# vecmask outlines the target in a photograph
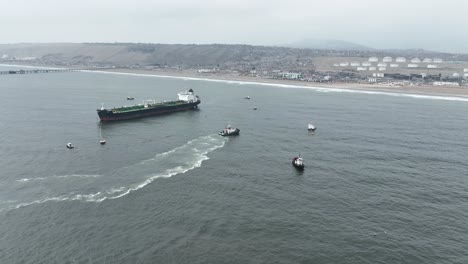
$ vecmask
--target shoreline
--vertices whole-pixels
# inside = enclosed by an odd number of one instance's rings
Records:
[[[91,72],[109,74],[115,74],[143,76],[148,76],[188,80],[207,81],[241,84],[261,85],[273,87],[308,89],[325,92],[342,92],[389,95],[392,96],[434,99],[468,102],[468,86],[444,86],[422,85],[394,86],[379,84],[357,83],[336,82],[328,83],[311,82],[290,80],[273,79],[269,79],[258,77],[233,75],[217,73],[213,74],[201,74],[193,70],[182,70],[160,69],[153,70],[122,68],[113,69],[79,70],[83,72]],[[22,67],[29,68],[38,68],[61,69],[55,66],[39,65],[28,65],[0,64],[0,66]]]
[[[355,93],[378,94],[396,96],[400,96],[435,99],[458,101],[464,101],[468,102],[468,86],[433,86],[429,85],[411,86],[391,86],[351,83],[325,83],[309,82],[289,80],[267,79],[258,77],[240,76],[233,76],[225,74],[202,75],[195,72],[185,71],[168,71],[131,69],[121,69],[104,70],[96,71],[92,70],[86,72],[95,72],[111,74],[121,74],[145,76],[151,76],[163,78],[170,78],[188,80],[209,81],[231,83],[261,85],[274,87],[312,89],[325,92],[346,92]]]

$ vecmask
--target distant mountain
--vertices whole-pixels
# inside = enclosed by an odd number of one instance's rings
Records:
[[[346,41],[341,40],[323,39],[306,39],[287,44],[283,46],[297,48],[324,49],[329,50],[347,50],[364,51],[368,51],[373,50],[372,48],[362,45]]]

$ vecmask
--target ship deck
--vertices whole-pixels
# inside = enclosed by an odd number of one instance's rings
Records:
[[[146,107],[142,104],[140,104],[132,106],[126,106],[117,108],[109,109],[109,111],[111,111],[115,113],[124,113],[128,112],[139,111],[147,109],[151,109],[163,107],[168,106],[173,106],[186,104],[187,102],[179,100],[179,101],[159,102],[160,103],[147,104]]]

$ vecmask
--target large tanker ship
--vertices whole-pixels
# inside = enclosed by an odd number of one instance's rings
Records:
[[[98,115],[101,121],[111,121],[131,119],[137,118],[157,115],[193,109],[197,108],[201,102],[199,97],[195,95],[192,89],[190,89],[187,91],[178,93],[178,100],[174,101],[155,102],[155,101],[150,102],[146,102],[142,104],[138,104],[133,106],[126,106],[117,108],[107,109],[102,108],[97,110]]]

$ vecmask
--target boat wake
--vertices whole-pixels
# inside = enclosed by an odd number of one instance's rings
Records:
[[[25,182],[40,181],[56,179],[76,178],[94,178],[102,176],[100,175],[85,175],[73,174],[71,175],[56,175],[45,177],[29,178],[25,178],[17,180],[19,182]]]
[[[36,193],[36,197],[27,201],[20,201],[23,199],[17,199],[14,204],[8,203],[0,203],[0,212],[21,208],[26,206],[54,201],[71,201],[100,202],[110,199],[117,199],[143,188],[158,178],[167,178],[190,171],[201,166],[204,161],[209,159],[208,154],[213,151],[224,146],[226,139],[215,135],[207,135],[189,141],[185,144],[163,153],[160,153],[151,158],[144,160],[132,165],[118,169],[109,175],[67,175],[53,176],[38,178],[26,178],[16,181],[23,184],[33,181],[44,180],[63,179],[75,177],[90,178],[81,186],[71,185],[60,186],[59,184],[54,190],[52,182],[46,185],[34,185],[35,188],[42,188],[40,189],[30,189]],[[81,194],[74,191],[80,189]],[[43,193],[48,193],[47,197],[44,197]]]

